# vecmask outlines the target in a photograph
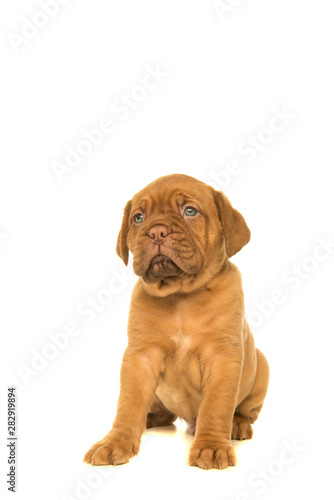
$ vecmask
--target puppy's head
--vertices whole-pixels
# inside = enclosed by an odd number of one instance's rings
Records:
[[[234,209],[227,198],[220,192],[216,191],[211,187],[191,177],[179,174],[162,177],[151,183],[133,197],[126,205],[116,247],[117,253],[127,265],[129,250],[133,253],[133,271],[141,277],[147,290],[157,295],[166,295],[179,291],[190,291],[201,286],[219,272],[225,259],[237,253],[250,239],[250,231],[242,215]]]

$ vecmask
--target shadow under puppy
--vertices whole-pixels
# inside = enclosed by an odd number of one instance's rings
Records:
[[[146,427],[170,425],[178,416],[188,421],[195,434],[189,457],[189,464],[206,469],[215,468],[221,469],[237,463],[231,440],[252,438],[252,424],[258,417],[268,388],[269,370],[266,358],[254,345],[254,340],[244,314],[244,302],[240,272],[229,259],[250,240],[250,231],[242,215],[232,207],[226,196],[194,178],[185,175],[177,174],[161,177],[136,194],[126,205],[117,244],[117,253],[127,265],[129,250],[133,253],[133,270],[139,277],[132,294],[128,325],[128,345],[124,354],[121,370],[121,385],[116,417],[111,431],[86,453],[84,460],[92,465],[123,464],[139,451],[141,435]]]

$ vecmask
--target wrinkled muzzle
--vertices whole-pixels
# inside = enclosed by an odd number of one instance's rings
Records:
[[[195,275],[199,273],[203,266],[203,258],[189,230],[168,220],[160,218],[145,224],[141,229],[137,236],[133,250],[134,260],[133,264],[134,272],[148,282],[155,282],[161,279],[169,277],[176,277],[182,275]]]

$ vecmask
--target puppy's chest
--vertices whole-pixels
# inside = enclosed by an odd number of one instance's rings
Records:
[[[185,329],[184,325],[178,316],[176,315],[174,326],[171,330],[169,337],[169,347],[166,353],[164,381],[168,385],[175,388],[181,386],[185,389],[193,388],[199,391],[201,386],[200,351],[198,344],[198,340],[194,332]]]
[[[194,347],[194,343],[190,335],[186,335],[179,327],[174,335],[171,335],[171,344],[170,348],[171,350],[170,355],[171,359],[173,359],[177,362],[183,361],[190,356],[191,351]]]
[[[195,318],[195,311],[181,304],[176,309],[169,317],[166,326],[165,332],[167,339],[167,358],[171,365],[175,365],[174,369],[182,370],[186,370],[189,362],[193,357],[200,358],[203,341],[203,326],[200,318]]]
[[[195,342],[191,335],[187,334],[179,329],[169,337],[169,348],[166,354],[165,363],[165,369],[163,374],[160,378],[157,390],[157,394],[168,409],[184,419],[189,420],[197,415],[198,408],[201,396],[202,376],[201,378],[200,360],[196,353],[196,347]]]
[[[171,362],[174,361],[178,366],[180,362],[185,362],[189,358],[193,352],[195,347],[195,342],[194,335],[191,329],[185,320],[183,314],[178,311],[176,311],[171,317],[170,327],[168,337],[168,357]]]

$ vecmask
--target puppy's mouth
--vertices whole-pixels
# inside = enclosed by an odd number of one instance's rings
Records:
[[[152,258],[148,269],[144,276],[144,280],[149,283],[153,283],[165,278],[170,278],[178,276],[184,273],[170,258],[163,254],[158,254]]]

